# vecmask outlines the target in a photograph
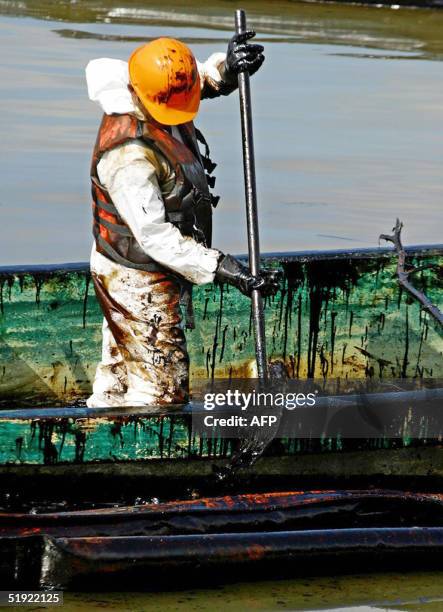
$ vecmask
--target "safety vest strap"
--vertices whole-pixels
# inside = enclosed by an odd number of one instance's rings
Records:
[[[115,223],[101,217],[100,218],[99,223],[111,231],[116,233],[122,236],[132,238],[133,235],[130,229],[126,226]]]
[[[129,263],[129,266],[133,268],[149,272],[158,272],[163,271],[164,273],[164,268],[159,264],[153,260],[142,264],[138,264],[134,262],[129,262],[123,257],[98,233],[95,235],[95,239],[102,252],[104,251],[107,256],[112,260],[121,265],[127,267]]]

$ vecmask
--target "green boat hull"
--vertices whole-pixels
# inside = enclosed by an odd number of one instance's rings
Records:
[[[346,378],[379,377],[384,378],[443,377],[443,338],[433,321],[399,287],[395,272],[396,259],[392,252],[381,250],[272,256],[264,259],[264,263],[281,268],[285,275],[285,287],[265,307],[267,343],[270,359],[284,361],[292,378]],[[96,366],[100,357],[102,316],[90,281],[88,265],[79,265],[0,270],[0,407],[70,405],[89,395]],[[254,343],[249,300],[233,289],[207,285],[195,289],[194,304],[197,326],[187,336],[191,365],[191,380],[211,378],[248,378],[254,375]],[[437,305],[443,305],[443,247],[410,249],[410,262],[422,266],[436,266],[417,274],[414,282]]]
[[[205,440],[191,434],[189,415],[179,413],[147,414],[124,411],[119,414],[89,413],[79,406],[90,392],[93,376],[100,354],[102,317],[94,295],[87,265],[76,265],[0,270],[1,296],[0,351],[0,474],[8,478],[22,474],[32,478],[32,469],[42,469],[39,474],[63,474],[63,470],[82,464],[81,474],[92,473],[125,474],[143,464],[146,473],[183,477],[207,474],[213,462],[226,462],[235,448],[229,440]],[[263,258],[265,264],[281,268],[285,276],[284,288],[265,307],[268,351],[272,360],[284,363],[290,377],[302,379],[343,380],[418,378],[443,378],[443,339],[441,329],[399,287],[396,275],[396,257],[390,250],[274,255]],[[191,387],[199,379],[224,378],[246,378],[254,376],[254,347],[249,301],[235,290],[208,285],[196,289],[194,302],[197,328],[186,333],[191,361]],[[415,452],[416,443],[405,434],[400,442],[381,439],[367,441],[311,440],[280,440],[259,464],[258,471],[273,473],[318,474],[332,472],[347,474],[354,462],[321,462],[309,460],[309,455],[334,453],[367,457],[354,476],[374,473],[374,459],[396,447],[402,466],[393,468],[396,475],[443,474],[439,449],[428,449],[429,461],[420,464],[404,451]],[[418,247],[409,250],[409,261],[424,268],[413,281],[436,305],[443,306],[443,247]],[[59,414],[54,406],[69,407]]]

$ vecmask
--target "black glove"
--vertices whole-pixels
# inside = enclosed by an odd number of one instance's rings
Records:
[[[275,295],[279,288],[280,276],[280,272],[276,270],[262,270],[259,275],[253,276],[248,268],[230,255],[222,255],[215,273],[216,279],[221,282],[230,284],[236,287],[246,296],[250,296],[253,290],[259,290],[263,296]]]
[[[265,59],[263,53],[264,47],[258,44],[248,44],[247,41],[255,36],[255,31],[249,30],[243,33],[234,35],[231,39],[228,46],[227,55],[225,62],[225,73],[232,77],[246,70],[251,76],[259,69]]]

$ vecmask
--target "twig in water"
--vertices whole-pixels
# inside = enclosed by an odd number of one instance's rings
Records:
[[[425,310],[436,320],[443,326],[443,314],[438,307],[434,305],[424,293],[416,289],[409,280],[410,275],[427,268],[427,266],[413,267],[407,270],[406,267],[406,253],[401,241],[401,232],[404,224],[397,219],[392,235],[382,234],[379,236],[379,240],[384,240],[393,243],[398,256],[397,267],[397,274],[400,285],[411,295],[422,304],[423,309]]]

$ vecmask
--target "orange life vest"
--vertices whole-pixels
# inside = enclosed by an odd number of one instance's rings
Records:
[[[129,114],[121,115],[104,115],[98,134],[93,154],[91,169],[93,208],[93,230],[97,250],[111,260],[129,267],[153,271],[160,268],[143,250],[118,212],[108,191],[100,182],[97,172],[97,166],[104,153],[120,145],[136,139],[141,140],[155,152],[160,153],[175,173],[175,183],[170,192],[163,196],[167,220],[179,228],[183,235],[190,236],[209,247],[211,246],[212,223],[212,208],[216,206],[218,198],[210,194],[208,183],[212,188],[216,179],[210,175],[215,166],[209,158],[209,149],[201,133],[190,123],[179,126],[183,142],[176,139],[162,126],[153,120],[142,121]],[[201,155],[198,146],[197,139],[206,146],[205,155]]]

